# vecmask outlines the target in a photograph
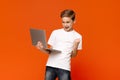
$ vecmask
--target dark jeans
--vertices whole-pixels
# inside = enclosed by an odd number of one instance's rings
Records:
[[[70,71],[58,68],[57,68],[46,66],[45,80],[55,80],[58,76],[58,80],[71,80],[70,73]]]

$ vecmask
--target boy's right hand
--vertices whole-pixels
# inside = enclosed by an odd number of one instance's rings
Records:
[[[46,47],[45,49],[43,45],[39,40],[36,45],[36,48],[46,53],[50,53],[50,50],[47,50]]]
[[[43,45],[39,40],[36,45],[36,48],[39,49],[44,49],[44,46]]]

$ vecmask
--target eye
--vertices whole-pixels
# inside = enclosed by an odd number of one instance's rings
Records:
[[[66,23],[70,23],[68,20]]]
[[[62,23],[70,23],[70,21],[66,21],[66,22],[63,21]]]

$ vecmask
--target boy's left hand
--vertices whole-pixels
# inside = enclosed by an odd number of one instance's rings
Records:
[[[80,43],[80,38],[77,39],[76,38],[74,42],[76,43]]]

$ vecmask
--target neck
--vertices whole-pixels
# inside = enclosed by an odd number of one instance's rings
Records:
[[[73,31],[73,28],[69,30],[67,30],[63,28],[65,30],[63,31],[69,32]]]

